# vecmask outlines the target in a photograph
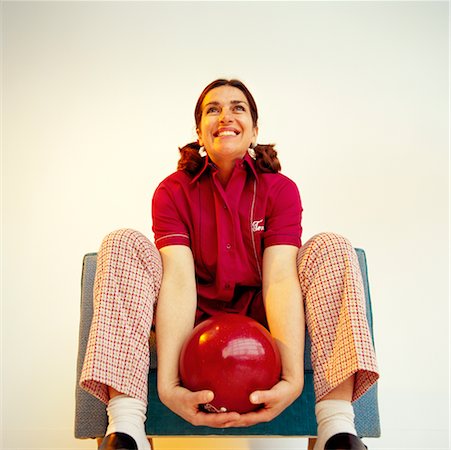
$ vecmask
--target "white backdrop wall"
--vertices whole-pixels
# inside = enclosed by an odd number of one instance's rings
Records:
[[[383,437],[365,441],[374,449],[448,449],[449,398],[448,225],[449,14],[447,2],[2,2],[2,381],[2,449],[63,449],[95,448],[94,444],[72,438],[81,264],[83,253],[96,251],[104,234],[119,227],[132,227],[151,235],[150,202],[157,183],[176,168],[179,146],[194,139],[193,107],[203,87],[217,77],[238,77],[248,84],[258,103],[261,117],[259,143],[276,142],[284,172],[298,183],[303,198],[305,239],[319,231],[337,231],[367,252],[375,320],[376,345],[382,375],[379,386]],[[155,449],[305,449],[305,440],[219,439],[157,439]]]

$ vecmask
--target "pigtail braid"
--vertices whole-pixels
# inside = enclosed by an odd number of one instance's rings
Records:
[[[184,170],[193,175],[199,172],[203,164],[203,159],[199,152],[200,146],[198,142],[194,142],[187,144],[179,149],[181,155],[177,167],[178,170]]]
[[[259,171],[266,173],[278,173],[281,169],[281,165],[279,160],[277,157],[277,152],[274,147],[276,146],[273,144],[262,145],[258,144],[253,149],[255,153],[256,161],[257,166]]]

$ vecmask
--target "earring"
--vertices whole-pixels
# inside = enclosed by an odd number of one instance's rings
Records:
[[[207,151],[206,153],[204,146],[201,146],[198,151],[200,156],[203,157],[207,155]]]
[[[251,144],[247,151],[252,159],[256,159],[257,157],[255,153],[255,147],[257,147],[257,144]]]

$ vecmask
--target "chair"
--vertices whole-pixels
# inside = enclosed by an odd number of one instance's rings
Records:
[[[191,425],[164,406],[158,398],[156,380],[157,361],[156,357],[155,334],[151,334],[151,356],[149,376],[149,399],[146,425],[146,434],[151,437],[166,436],[235,436],[240,437],[277,436],[303,437],[316,436],[317,428],[314,410],[315,398],[313,387],[313,373],[310,355],[310,338],[306,332],[305,359],[305,380],[303,394],[280,415],[270,422],[244,428],[234,428],[220,429]],[[81,301],[77,374],[75,424],[75,437],[80,439],[89,438],[100,438],[104,436],[107,425],[106,405],[80,388],[78,383],[82,369],[93,311],[93,289],[97,256],[96,252],[84,255],[81,284]],[[380,425],[377,396],[377,383],[370,390],[353,404],[356,417],[356,429],[360,437],[380,437]],[[365,252],[361,249],[356,249],[364,283],[368,324],[373,337],[373,323]]]

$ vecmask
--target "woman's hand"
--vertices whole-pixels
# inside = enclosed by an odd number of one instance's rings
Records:
[[[302,391],[304,383],[292,382],[282,380],[269,390],[253,392],[250,396],[251,403],[257,404],[263,404],[262,408],[252,412],[240,415],[239,419],[235,421],[229,426],[238,427],[246,427],[264,422],[269,422],[281,413],[298,398]]]
[[[160,399],[165,405],[175,413],[190,423],[195,426],[207,426],[217,428],[227,428],[235,425],[240,418],[240,414],[235,412],[217,413],[206,413],[199,409],[199,405],[208,403],[212,401],[214,397],[213,392],[208,390],[193,392],[180,386],[176,386],[164,392],[159,392]]]
[[[208,390],[193,392],[180,386],[176,386],[159,393],[160,399],[165,405],[175,413],[190,423],[195,426],[207,426],[215,428],[246,427],[264,422],[269,422],[281,413],[298,398],[302,391],[303,387],[303,383],[297,383],[282,380],[269,390],[253,392],[250,396],[250,402],[258,405],[263,404],[262,408],[252,412],[244,414],[240,414],[236,412],[212,413],[205,412],[200,409],[199,405],[209,403],[213,400],[214,396],[213,392]]]

